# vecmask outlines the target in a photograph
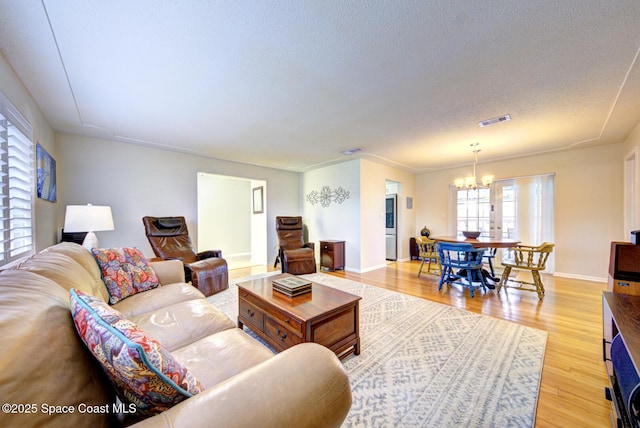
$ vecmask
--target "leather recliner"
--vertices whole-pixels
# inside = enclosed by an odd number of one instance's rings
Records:
[[[314,243],[304,243],[302,217],[298,216],[296,217],[278,216],[276,219],[276,230],[279,241],[279,252],[278,256],[282,264],[282,273],[290,273],[295,275],[313,273],[317,272],[315,257]]]
[[[207,296],[214,294],[228,288],[228,269],[226,260],[222,258],[222,250],[211,250],[198,253],[193,248],[189,235],[185,219],[181,216],[173,217],[158,217],[144,216],[143,220],[146,235],[156,256],[164,260],[177,259],[183,261],[185,273],[185,282],[189,282]]]

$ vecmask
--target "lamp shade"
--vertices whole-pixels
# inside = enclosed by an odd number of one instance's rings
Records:
[[[89,204],[85,205],[68,205],[66,209],[64,227],[65,232],[90,232],[114,230],[113,218],[110,206],[96,206]]]

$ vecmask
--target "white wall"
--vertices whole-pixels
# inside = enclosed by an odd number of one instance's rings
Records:
[[[629,177],[630,192],[635,195],[625,195],[629,198],[628,205],[635,205],[634,209],[629,212],[630,217],[627,221],[627,224],[630,230],[634,230],[640,229],[640,122],[625,140],[623,155],[626,160],[631,155],[635,155],[635,164],[634,166],[633,177]],[[628,235],[630,231],[625,229],[624,233]],[[628,236],[623,240],[630,241]],[[625,207],[627,203],[625,199]]]
[[[151,256],[140,219],[144,214],[173,215],[181,213],[187,217],[192,236],[196,237],[196,173],[201,172],[266,179],[268,191],[266,195],[269,261],[275,259],[275,215],[303,215],[313,242],[323,239],[342,239],[346,241],[346,268],[355,271],[364,271],[385,265],[384,224],[385,180],[402,182],[399,209],[402,227],[398,259],[408,259],[408,239],[426,225],[434,235],[447,233],[448,213],[448,187],[454,178],[468,174],[468,167],[420,174],[414,179],[412,174],[366,160],[354,160],[300,174],[245,165],[107,141],[60,134],[57,138],[59,177],[58,229],[63,224],[65,205],[88,203],[112,205],[116,231],[97,233],[104,245],[138,245]],[[477,165],[481,173],[493,173],[497,179],[544,173],[555,173],[556,195],[556,274],[601,280],[607,277],[609,243],[614,240],[628,240],[627,232],[623,230],[622,174],[624,143]],[[325,184],[334,189],[340,186],[350,191],[350,198],[341,205],[333,204],[329,207],[313,206],[304,199],[311,190],[320,191]],[[413,196],[414,210],[406,209],[406,196]]]
[[[145,236],[141,218],[146,215],[164,216],[185,215],[194,247],[198,248],[197,207],[197,173],[201,172],[264,180],[269,190],[266,194],[267,239],[270,260],[275,258],[274,248],[277,242],[275,231],[275,215],[282,212],[299,215],[301,190],[298,173],[253,166],[117,142],[89,138],[66,134],[56,134],[59,176],[58,228],[64,223],[64,207],[69,204],[84,204],[88,203],[110,205],[114,216],[115,231],[97,233],[102,246],[139,246],[148,257],[154,255]],[[225,198],[215,202],[224,205],[229,201]]]
[[[198,251],[217,249],[222,250],[224,256],[251,254],[251,180],[211,174],[199,173],[197,177],[198,231]]]
[[[4,56],[0,53],[0,89],[9,100],[31,125],[33,129],[34,143],[40,143],[53,158],[57,160],[57,153],[54,132],[38,106],[13,70],[6,61]],[[58,225],[56,215],[58,204],[35,198],[35,222],[36,250],[40,250],[57,242],[58,231],[56,229]],[[60,193],[58,185],[58,198]]]
[[[267,237],[269,233],[267,229],[267,216],[268,208],[266,205],[268,199],[267,194],[267,182],[262,180],[251,180],[250,185],[252,192],[250,196],[252,209],[251,222],[251,264],[269,264],[269,259],[268,242]],[[253,213],[253,189],[262,187],[264,209],[262,213]],[[275,260],[275,254],[271,259]]]
[[[364,159],[357,159],[307,172],[303,174],[304,209],[304,219],[309,229],[309,238],[317,242],[322,239],[336,239],[345,240],[345,269],[358,272],[362,272],[386,266],[385,235],[385,210],[386,180],[392,180],[400,183],[401,192],[398,196],[398,220],[400,227],[398,234],[398,260],[409,259],[409,238],[415,235],[415,210],[406,208],[406,196],[415,196],[415,178],[413,174]],[[318,204],[313,205],[306,200],[306,196],[313,190],[320,191],[324,185],[334,190],[339,186],[350,191],[350,198],[341,204],[331,203],[327,208]]]
[[[555,172],[555,245],[556,275],[598,280],[606,280],[608,267],[610,241],[628,239],[623,230],[623,188],[622,184],[623,144],[616,144],[489,163],[478,164],[479,175],[494,174],[497,179]],[[469,174],[469,167],[425,173],[417,175],[417,193],[421,196],[416,198],[417,225],[430,227],[433,236],[447,234],[449,217],[448,206],[448,188],[455,178]]]
[[[302,179],[303,221],[308,229],[308,240],[316,243],[316,260],[319,264],[319,246],[318,241],[332,239],[345,241],[345,270],[359,271],[361,267],[361,249],[360,214],[361,210],[360,195],[360,168],[358,159],[305,172]],[[325,185],[333,192],[340,187],[349,192],[349,198],[340,203],[330,201],[327,207],[319,203],[311,203],[306,197],[313,191],[320,192]],[[285,213],[280,215],[289,215]]]

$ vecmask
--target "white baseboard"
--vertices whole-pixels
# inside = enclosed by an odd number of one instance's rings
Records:
[[[384,264],[381,264],[383,265],[379,265],[366,268],[362,269],[357,269],[349,267],[345,267],[345,271],[347,271],[357,273],[364,273],[379,269],[384,268],[388,265]]]
[[[589,281],[607,283],[607,278],[603,278],[588,276],[574,274],[566,273],[556,272],[552,275],[555,277],[558,277],[574,279]]]
[[[225,254],[223,254],[223,258],[229,258],[242,257],[246,257],[251,256],[252,253],[250,252],[243,252],[243,253]]]

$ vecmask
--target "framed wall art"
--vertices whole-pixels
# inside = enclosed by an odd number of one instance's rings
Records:
[[[253,214],[259,214],[264,212],[263,199],[263,187],[261,186],[259,187],[253,188]]]
[[[37,142],[36,148],[37,178],[37,197],[52,202],[57,202],[56,168],[56,162],[46,150]]]

